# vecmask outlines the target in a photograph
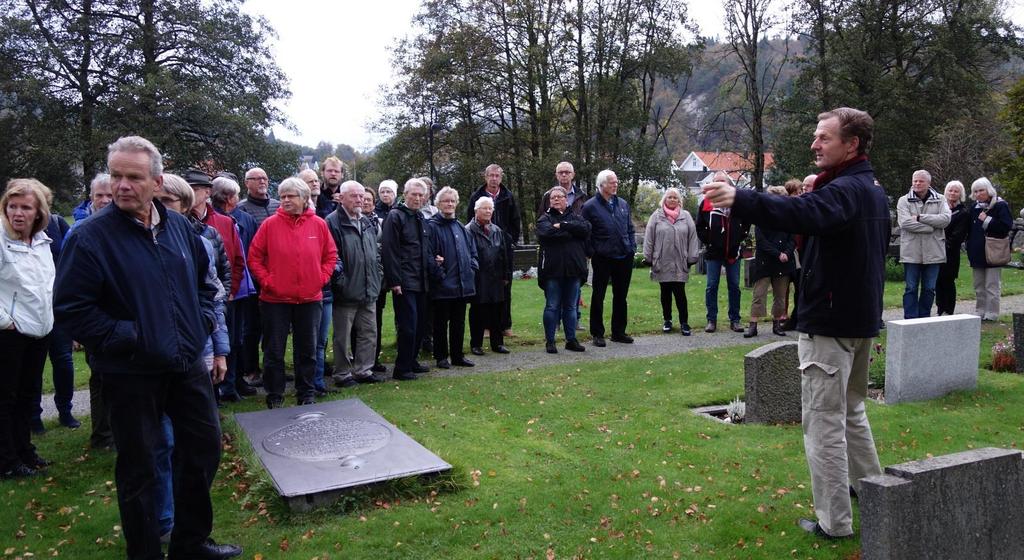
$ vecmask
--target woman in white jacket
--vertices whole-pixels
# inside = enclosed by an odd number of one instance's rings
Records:
[[[0,201],[2,230],[0,234],[0,354],[3,358],[0,364],[0,479],[32,476],[50,463],[37,455],[30,436],[30,422],[41,391],[42,374],[48,348],[48,337],[53,325],[52,293],[55,271],[50,245],[51,240],[44,232],[49,220],[50,212],[45,193],[47,188],[34,179],[11,179]]]

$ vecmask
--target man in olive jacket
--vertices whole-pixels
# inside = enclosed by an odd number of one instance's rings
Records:
[[[370,219],[361,215],[362,198],[366,188],[356,181],[346,181],[338,188],[342,203],[327,216],[327,223],[336,244],[342,269],[332,281],[333,302],[335,382],[342,387],[350,387],[360,383],[376,383],[384,380],[371,371],[376,359],[376,301],[379,296],[382,277],[382,270],[377,248],[376,229]],[[357,332],[353,348],[348,348],[353,326]]]
[[[703,187],[707,198],[716,208],[731,207],[733,214],[772,229],[808,235],[802,265],[798,351],[801,371],[804,444],[811,475],[812,492],[817,522],[802,518],[798,525],[808,532],[824,538],[841,538],[853,535],[850,487],[859,491],[861,478],[882,474],[865,408],[869,362],[873,338],[878,334],[885,274],[884,261],[890,234],[888,203],[883,190],[877,187],[867,153],[873,132],[873,119],[865,112],[846,107],[820,114],[812,148],[820,173],[811,192],[798,197],[770,196],[750,190],[739,190],[720,182]]]

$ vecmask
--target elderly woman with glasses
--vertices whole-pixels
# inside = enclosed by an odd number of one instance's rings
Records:
[[[537,219],[536,232],[540,247],[538,259],[538,281],[545,294],[546,303],[543,313],[546,352],[554,354],[558,352],[555,343],[555,332],[560,320],[566,339],[565,350],[580,352],[586,350],[576,339],[578,292],[580,283],[588,274],[586,245],[591,233],[591,225],[589,221],[570,212],[567,207],[567,191],[558,185],[549,191],[550,208]]]
[[[264,339],[264,386],[267,392],[267,408],[276,408],[282,405],[285,386],[284,355],[289,330],[293,333],[293,358],[297,403],[301,405],[315,403],[316,344],[322,311],[323,288],[336,272],[337,249],[326,223],[308,204],[311,190],[301,178],[293,177],[282,181],[278,188],[281,207],[261,225],[252,242],[249,253],[250,269],[261,287],[259,297]]]

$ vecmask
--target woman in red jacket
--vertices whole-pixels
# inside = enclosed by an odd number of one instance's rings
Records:
[[[315,392],[313,381],[316,363],[316,340],[321,314],[322,289],[330,280],[337,262],[337,250],[326,224],[308,205],[310,190],[306,183],[295,176],[283,181],[278,188],[281,207],[258,228],[249,250],[249,266],[261,289],[259,301],[263,328],[264,378],[268,409],[282,406],[285,386],[284,353],[289,330],[293,331],[293,361],[295,372],[296,399],[298,404],[313,404]]]

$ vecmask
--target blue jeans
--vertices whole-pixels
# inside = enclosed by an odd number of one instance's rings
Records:
[[[59,413],[68,415],[71,411],[74,388],[74,369],[72,353],[72,338],[69,331],[60,323],[55,323],[49,336],[49,347],[48,352],[51,365],[54,388],[54,402]],[[41,400],[42,394],[40,393],[33,409],[34,419],[40,419],[42,414]]]
[[[157,496],[157,511],[161,535],[169,533],[172,529],[174,524],[174,502],[172,457],[174,446],[173,428],[169,416],[163,415],[162,424],[164,439],[155,451],[155,459],[156,483],[158,487]]]
[[[728,294],[728,317],[731,323],[740,321],[740,304],[741,294],[739,284],[739,280],[741,261],[737,260],[730,265],[726,261],[710,260],[705,261],[707,273],[707,284],[705,298],[707,313],[706,317],[708,322],[716,322],[718,314],[718,289],[722,266],[725,266]]]
[[[578,294],[580,286],[580,279],[575,277],[569,278],[563,278],[546,279],[544,291],[546,302],[543,314],[543,320],[546,342],[554,342],[556,329],[560,319],[562,324],[566,340],[576,340]]]
[[[935,290],[940,264],[924,264],[904,263],[905,275],[905,289],[903,299],[904,319],[910,319],[929,316],[935,297]],[[920,293],[917,291],[920,284]]]
[[[317,334],[316,349],[316,367],[314,377],[314,387],[316,390],[325,391],[326,387],[324,383],[325,359],[325,355],[328,339],[328,334],[332,321],[332,312],[333,306],[332,301],[322,301],[322,310],[319,329]]]

